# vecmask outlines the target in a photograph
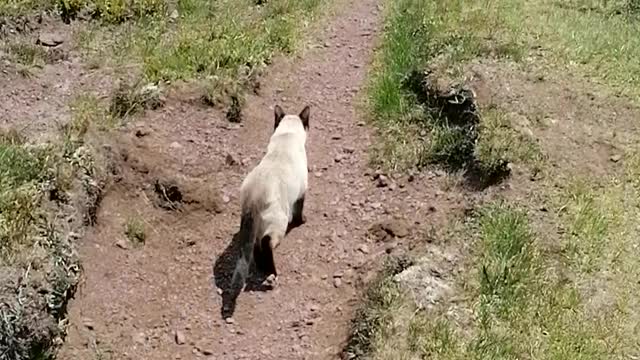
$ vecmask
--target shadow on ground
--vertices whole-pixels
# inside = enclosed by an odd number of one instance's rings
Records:
[[[222,318],[227,318],[232,316],[235,310],[237,299],[243,289],[241,288],[233,288],[231,281],[233,273],[241,254],[241,239],[240,232],[236,232],[233,236],[232,240],[228,246],[216,260],[213,269],[215,286],[222,290],[222,301],[221,314]],[[263,271],[256,267],[252,261],[244,291],[266,291],[270,289],[269,287],[262,285],[266,277]]]

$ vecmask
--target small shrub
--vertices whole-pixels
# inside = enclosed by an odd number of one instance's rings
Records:
[[[94,18],[102,20],[109,23],[120,23],[129,20],[158,15],[166,13],[167,5],[165,0],[59,0],[58,6],[60,10],[62,18],[66,22],[76,18],[81,12],[86,11]]]
[[[44,64],[47,57],[47,52],[40,46],[30,43],[25,40],[19,41],[10,42],[7,47],[9,53],[14,57],[15,61],[23,65],[28,66],[40,66]]]
[[[125,234],[128,239],[132,243],[137,246],[144,245],[146,238],[146,234],[145,229],[144,222],[138,218],[133,217],[128,219],[125,225]]]
[[[164,102],[161,96],[158,86],[151,84],[145,86],[141,86],[137,83],[133,84],[123,81],[116,89],[112,96],[109,108],[109,112],[113,117],[120,118],[124,118],[137,113],[145,109],[155,109],[163,106]]]

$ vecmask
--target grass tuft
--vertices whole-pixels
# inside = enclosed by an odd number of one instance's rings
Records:
[[[394,282],[393,276],[401,272],[411,265],[410,261],[404,258],[397,258],[387,258],[381,271],[373,282],[367,285],[366,301],[361,304],[352,323],[350,337],[342,354],[348,359],[357,359],[362,358],[374,350],[377,342],[384,338],[385,334],[384,331],[392,317],[390,313],[390,308],[397,304],[399,299],[402,295],[397,283]]]
[[[137,246],[144,245],[146,238],[146,233],[144,223],[142,220],[136,217],[132,217],[127,220],[125,227],[125,234],[131,243]]]

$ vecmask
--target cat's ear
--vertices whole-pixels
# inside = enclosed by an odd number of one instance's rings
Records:
[[[299,117],[300,118],[305,129],[306,130],[308,130],[309,126],[310,110],[310,106],[307,105],[304,109],[300,112]]]

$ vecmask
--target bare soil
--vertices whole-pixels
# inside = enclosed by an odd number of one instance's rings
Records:
[[[92,359],[100,357],[118,359],[161,359],[192,358],[194,354],[220,359],[337,359],[348,336],[349,324],[360,295],[359,286],[373,276],[383,256],[420,243],[452,210],[465,208],[465,197],[461,193],[446,195],[438,189],[437,175],[429,173],[408,177],[379,174],[368,167],[368,149],[374,137],[357,112],[357,96],[362,89],[381,25],[380,1],[366,0],[351,4],[344,1],[314,36],[309,49],[296,59],[277,59],[261,81],[261,95],[248,97],[243,124],[230,123],[214,109],[198,104],[187,88],[176,87],[163,108],[147,112],[141,120],[123,130],[116,140],[107,142],[118,164],[115,181],[102,202],[96,225],[82,242],[80,252],[85,268],[85,283],[70,306],[69,334],[59,359]],[[307,147],[310,167],[310,188],[305,205],[307,223],[291,232],[275,253],[280,277],[278,287],[270,291],[247,291],[239,295],[232,320],[223,320],[220,291],[233,264],[234,244],[232,240],[240,221],[238,191],[242,179],[263,155],[272,130],[273,106],[277,103],[290,113],[298,113],[306,103],[312,106],[310,134]],[[132,218],[143,220],[147,234],[144,246],[136,246],[125,239],[125,224]],[[168,198],[172,197],[174,206],[165,206]]]
[[[34,143],[51,141],[61,126],[71,119],[70,103],[77,95],[90,93],[100,98],[107,97],[112,90],[113,79],[113,69],[106,68],[96,69],[84,63],[80,54],[76,50],[72,34],[82,23],[67,25],[56,19],[46,16],[39,18],[40,22],[31,19],[25,32],[10,31],[4,34],[0,33],[0,39],[9,42],[30,44],[43,51],[43,62],[35,66],[25,65],[13,60],[10,54],[0,52],[0,129],[14,128]],[[56,41],[47,45],[41,44],[39,40],[47,42]]]

